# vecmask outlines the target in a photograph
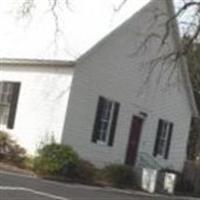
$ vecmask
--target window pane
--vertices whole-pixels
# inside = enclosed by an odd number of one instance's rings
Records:
[[[167,146],[169,135],[169,130],[170,122],[163,120],[159,120],[159,134],[157,134],[157,147],[155,155],[158,155],[156,154],[163,156],[165,156],[165,151],[166,153]]]
[[[105,100],[103,106],[102,114],[100,118],[100,122],[99,122],[100,124],[99,129],[100,127],[99,136],[99,140],[103,141],[104,142],[105,142],[107,138],[107,134],[109,134],[108,131],[110,118],[110,114],[112,106],[112,102],[106,99]]]
[[[116,102],[112,101],[111,100],[101,96],[100,95],[97,106],[96,115],[93,131],[92,136],[92,142],[102,141],[102,142],[106,143],[110,146],[112,146],[113,142],[114,134],[117,118],[118,113],[119,109],[119,106],[116,106],[116,109],[114,109]],[[114,126],[111,125],[114,123]],[[115,110],[115,114],[114,116],[114,112]],[[116,118],[115,119],[115,120],[112,119]]]
[[[111,107],[112,106],[112,102],[107,100],[106,99],[103,109],[102,118],[108,120],[109,120]]]
[[[101,137],[100,140],[104,142],[106,141],[106,131],[104,131],[101,133]]]
[[[2,105],[0,103],[0,124],[5,125],[7,124],[7,120],[9,111],[9,106],[7,105],[8,106]]]
[[[100,130],[99,136],[99,140],[104,141],[106,140],[106,135],[108,127],[108,121],[101,121]]]
[[[158,149],[158,153],[159,155],[163,155],[164,152],[165,140],[160,139]]]

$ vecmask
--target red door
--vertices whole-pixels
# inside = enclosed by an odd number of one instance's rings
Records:
[[[125,163],[132,166],[134,165],[136,160],[138,148],[141,134],[143,122],[143,118],[137,116],[133,116],[133,117],[130,129],[129,141],[128,142],[127,151]]]

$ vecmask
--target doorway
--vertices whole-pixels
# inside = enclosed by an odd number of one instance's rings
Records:
[[[142,130],[143,123],[144,119],[142,117],[134,116],[133,116],[131,124],[129,137],[127,149],[125,164],[132,166],[134,166],[134,165],[136,161],[138,149],[139,144]]]

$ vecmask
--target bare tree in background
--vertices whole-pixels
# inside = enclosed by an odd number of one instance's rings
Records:
[[[200,91],[200,67],[198,66],[199,60],[199,54],[193,49],[197,46],[193,44],[199,43],[200,35],[200,0],[174,0],[176,3],[176,8],[173,16],[167,18],[162,25],[165,27],[165,31],[159,35],[159,34],[152,31],[148,33],[144,38],[140,45],[137,49],[137,51],[132,53],[132,56],[135,56],[142,51],[145,51],[148,41],[159,41],[160,45],[159,44],[158,52],[165,46],[169,37],[171,33],[171,29],[175,27],[177,20],[179,25],[180,31],[182,38],[177,48],[171,51],[164,55],[159,56],[150,61],[149,75],[147,76],[146,81],[147,83],[151,76],[151,72],[155,71],[155,66],[161,63],[170,62],[171,68],[171,74],[173,74],[179,59],[184,56],[190,58],[189,65],[190,69],[189,69],[192,80],[193,85],[196,91]],[[49,10],[54,20],[55,29],[54,34],[54,41],[55,46],[62,30],[60,22],[59,9],[60,6],[65,7],[67,13],[71,8],[71,3],[75,0],[42,0],[47,2],[48,7],[47,10]],[[23,17],[33,16],[35,11],[38,7],[38,0],[22,0],[19,4],[18,13]],[[118,6],[113,7],[113,12],[116,13],[123,11],[127,5],[131,0],[121,0]],[[155,10],[155,13],[153,10],[154,19],[155,23],[160,18],[167,14],[160,11]],[[159,0],[168,2],[170,0]],[[194,66],[194,62],[196,63]]]
[[[192,80],[193,85],[196,91],[200,91],[200,67],[198,66],[199,60],[199,54],[193,49],[197,47],[195,44],[199,42],[200,36],[200,0],[174,0],[176,3],[176,9],[174,15],[169,18],[164,22],[165,30],[161,35],[152,31],[146,35],[137,50],[137,51],[132,53],[132,56],[137,56],[137,53],[144,51],[146,47],[148,42],[153,40],[157,41],[159,40],[160,45],[158,51],[163,48],[166,44],[171,32],[171,28],[174,28],[174,24],[178,21],[179,26],[182,39],[179,48],[167,53],[166,55],[159,56],[149,62],[151,62],[150,72],[154,70],[154,66],[161,62],[163,63],[168,62],[174,63],[171,70],[173,74],[173,72],[177,62],[182,56],[190,58],[189,65],[190,69],[189,69]],[[54,40],[55,46],[62,30],[60,23],[59,12],[59,6],[63,6],[66,8],[66,12],[70,11],[72,0],[42,0],[47,2],[48,7],[47,10],[49,10],[54,20],[55,29],[54,34]],[[28,17],[34,15],[34,11],[38,6],[37,0],[22,0],[19,4],[18,11],[21,17]],[[124,10],[130,0],[121,0],[118,6],[114,7],[113,12],[118,13]],[[167,13],[159,12],[155,10],[154,17],[155,23],[161,17]],[[148,82],[151,73],[148,74],[147,80]],[[168,0],[160,0],[163,1],[170,1]]]
[[[47,4],[46,11],[50,13],[52,16],[54,24],[54,38],[53,42],[55,46],[55,51],[57,51],[58,47],[58,40],[59,38],[62,34],[63,33],[62,26],[60,23],[61,20],[59,15],[60,9],[61,6],[65,8],[66,10],[66,12],[71,11],[71,5],[69,0],[42,0],[46,2]],[[17,3],[17,15],[19,19],[22,19],[33,18],[35,14],[35,11],[39,8],[39,4],[37,0],[22,0],[21,2]]]
[[[186,39],[183,44],[182,42],[182,47],[175,52],[171,52],[171,53],[155,60],[152,62],[158,62],[158,60],[165,60],[172,59],[172,61],[175,61],[181,57],[187,55],[191,48],[192,48],[192,44],[198,42],[200,33],[200,0],[175,0],[177,4],[177,8],[175,14],[170,18],[166,21],[165,25],[166,29],[165,34],[159,36],[154,33],[150,33],[144,40],[141,45],[139,49],[144,48],[146,43],[153,38],[160,39],[160,49],[164,45],[170,33],[170,29],[173,25],[176,20],[178,21],[180,26],[181,30],[182,37],[187,37],[187,41]],[[66,7],[66,12],[70,10],[70,5],[73,0],[43,0],[48,2],[48,9],[51,13],[54,19],[55,29],[54,33],[55,43],[57,42],[57,39],[62,30],[59,19],[59,6],[61,5]],[[37,0],[24,0],[19,3],[19,8],[18,10],[21,16],[21,17],[25,17],[34,15],[34,10],[37,9]],[[126,6],[130,0],[121,0],[118,6],[114,7],[113,12],[118,13],[122,11]],[[160,13],[154,16],[156,21],[160,16],[165,13]],[[169,0],[164,0],[167,1]]]
[[[171,62],[172,66],[172,75],[180,58],[185,57],[189,68],[192,85],[196,95],[199,96],[196,98],[200,99],[200,67],[199,63],[200,59],[200,16],[200,0],[173,0],[173,3],[176,3],[176,8],[174,11],[174,15],[167,19],[163,25],[165,28],[164,34],[160,35],[154,32],[151,32],[147,34],[137,51],[140,51],[145,48],[148,42],[153,39],[157,41],[159,40],[160,45],[159,49],[162,49],[166,44],[172,28],[177,28],[175,27],[178,23],[179,31],[178,29],[181,39],[179,42],[178,48],[173,51],[159,57],[158,57],[151,61],[150,66],[152,66],[151,70],[153,71],[154,67],[159,63]],[[123,10],[126,5],[131,0],[122,0],[120,5],[118,7],[114,8],[114,12],[118,13]],[[158,13],[155,12],[155,21],[158,21],[158,18],[165,14],[164,12]],[[147,75],[147,82],[151,74]]]

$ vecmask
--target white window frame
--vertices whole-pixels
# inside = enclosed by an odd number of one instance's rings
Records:
[[[169,136],[170,126],[171,122],[162,119],[162,123],[163,125],[161,131],[160,138],[159,136],[158,150],[157,154],[160,156],[164,156],[166,151],[168,138]]]
[[[108,143],[112,122],[114,111],[115,102],[107,98],[104,98],[106,102],[106,105],[105,103],[103,109],[102,113],[104,113],[101,115],[100,124],[99,137],[97,141],[98,144],[103,144],[107,145]],[[103,123],[105,125],[106,122],[107,124],[107,128],[103,127]]]

